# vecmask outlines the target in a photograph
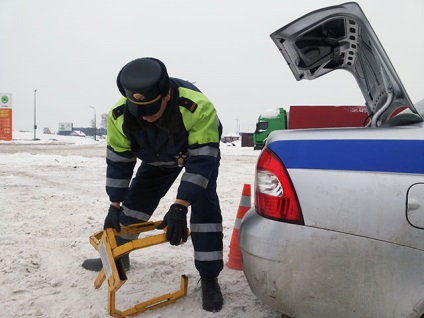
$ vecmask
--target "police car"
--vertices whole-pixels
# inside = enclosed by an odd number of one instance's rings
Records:
[[[354,2],[313,11],[276,31],[271,36],[297,80],[314,79],[334,70],[347,70],[354,76],[364,96],[369,117],[363,127],[275,131],[271,133],[258,159],[255,178],[254,206],[243,218],[240,229],[239,240],[243,258],[243,270],[253,292],[262,301],[290,317],[424,317],[424,101],[414,105],[409,98],[395,70],[360,7]]]

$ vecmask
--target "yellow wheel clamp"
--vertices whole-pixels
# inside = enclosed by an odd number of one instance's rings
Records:
[[[118,247],[115,237],[117,235],[132,235],[154,230],[157,225],[161,223],[161,221],[156,222],[143,222],[125,227],[121,227],[121,231],[117,232],[113,229],[108,229],[97,232],[90,237],[90,242],[100,255],[103,266],[94,283],[94,287],[98,290],[106,278],[108,283],[108,311],[111,316],[116,317],[123,317],[136,315],[149,310],[153,310],[173,303],[177,300],[187,295],[188,279],[187,275],[182,275],[180,289],[176,292],[166,294],[138,304],[128,310],[122,311],[117,310],[115,306],[115,295],[119,288],[126,282],[127,278],[126,273],[121,258],[122,256],[135,250],[159,244],[166,242],[166,233],[159,234],[133,240]]]

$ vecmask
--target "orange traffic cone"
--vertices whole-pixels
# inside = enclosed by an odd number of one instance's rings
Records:
[[[227,263],[227,267],[237,270],[242,270],[242,257],[240,249],[238,240],[239,236],[239,230],[242,219],[246,212],[250,209],[251,205],[251,184],[244,184],[243,190],[236,218],[231,240],[230,245],[229,259]]]

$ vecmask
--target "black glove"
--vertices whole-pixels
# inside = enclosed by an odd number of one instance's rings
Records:
[[[187,207],[180,204],[172,204],[169,210],[164,217],[162,222],[155,228],[160,229],[164,229],[167,225],[168,227],[166,234],[166,238],[170,243],[172,245],[180,245],[181,239],[186,243],[188,236],[186,215],[188,211]]]
[[[120,232],[121,228],[119,220],[120,216],[122,212],[122,207],[118,207],[111,205],[110,205],[107,216],[106,217],[104,223],[104,230],[108,228],[113,228],[117,231]]]

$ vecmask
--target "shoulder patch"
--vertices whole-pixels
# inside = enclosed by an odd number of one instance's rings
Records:
[[[124,109],[125,105],[120,105],[122,106],[119,106],[112,110],[112,115],[115,121],[118,117],[119,117],[124,114]]]
[[[196,103],[189,99],[184,97],[179,97],[179,99],[178,101],[180,106],[181,106],[187,109],[191,112],[194,113],[198,106]]]

